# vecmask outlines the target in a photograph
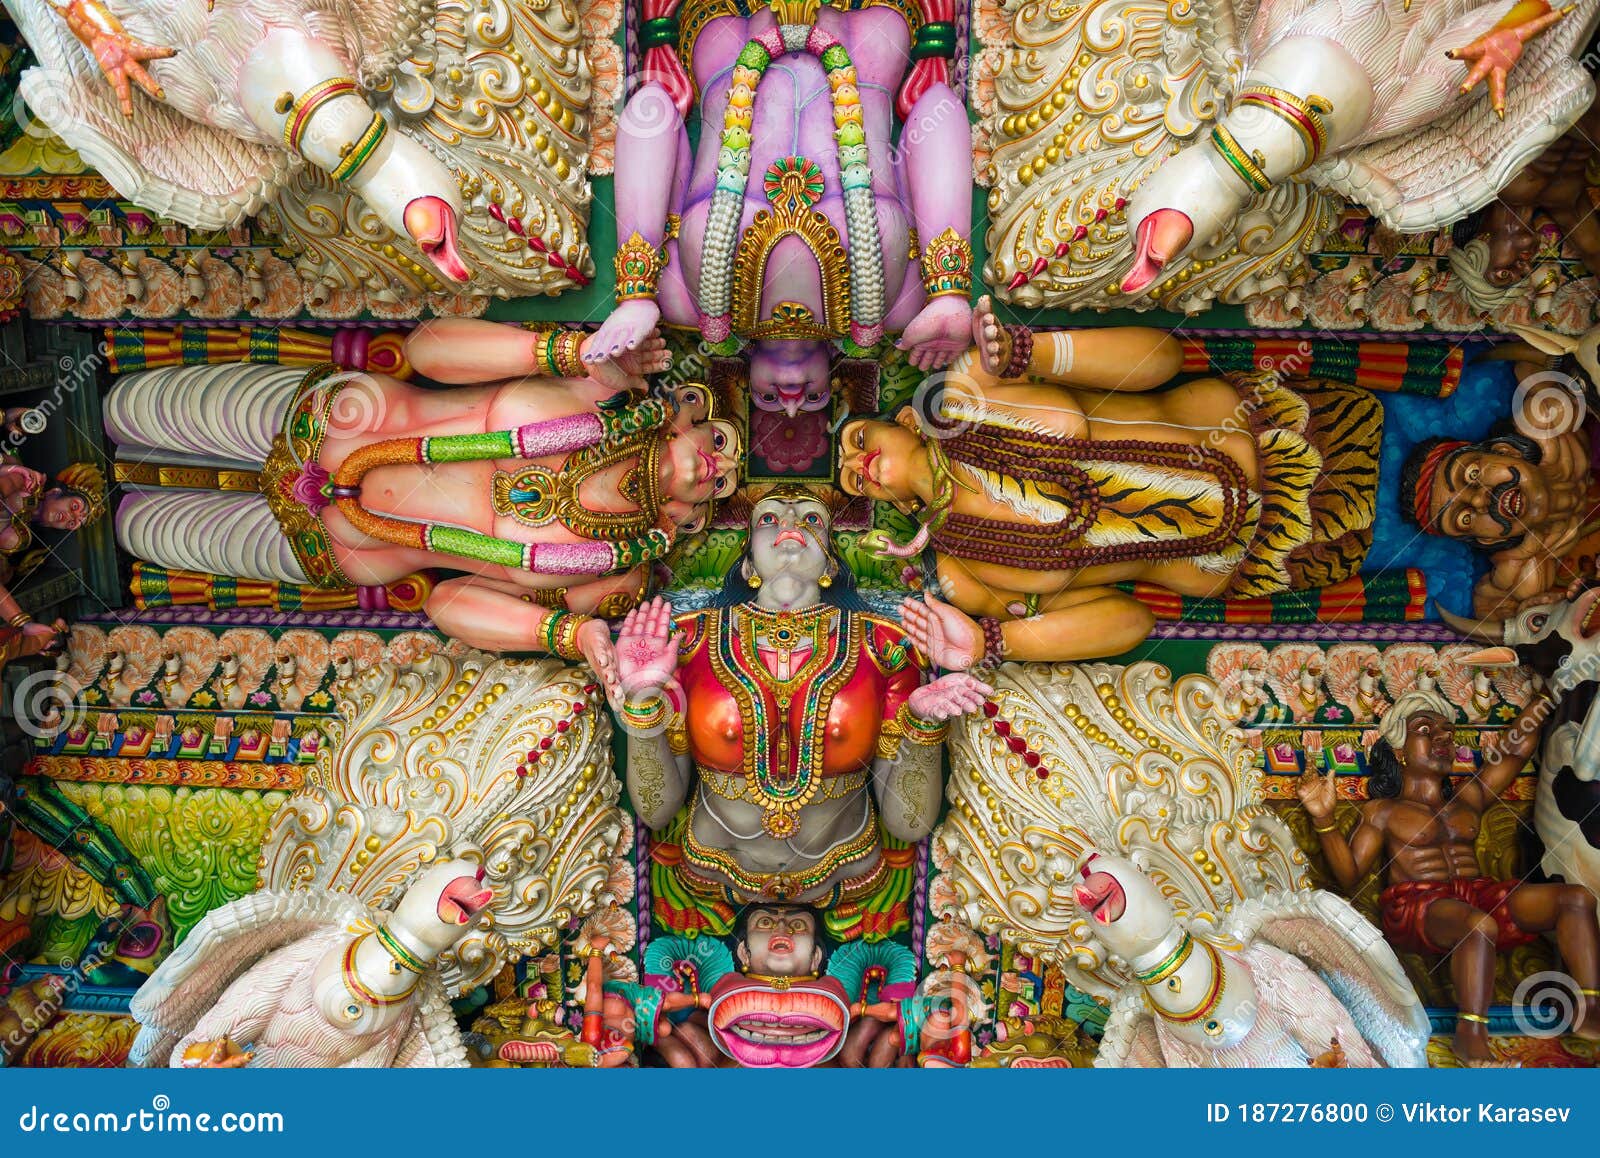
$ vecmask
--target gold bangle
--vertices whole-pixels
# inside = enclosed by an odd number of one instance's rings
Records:
[[[9,620],[10,625],[14,627],[20,628],[32,622],[32,618],[27,612],[20,612]]]
[[[1590,988],[1584,988],[1580,987],[1578,991],[1580,995],[1588,997],[1600,998],[1600,989]]]
[[[374,931],[377,940],[391,956],[399,966],[408,972],[418,975],[426,973],[428,964],[411,952],[407,947],[400,943],[386,927],[380,926]]]
[[[342,980],[348,993],[360,1003],[375,1007],[385,1007],[400,1004],[410,999],[418,983],[414,980],[402,993],[391,995],[380,994],[364,984],[357,973],[354,962],[358,947],[367,937],[363,935],[351,941],[344,952],[341,967]]]
[[[1325,834],[1339,831],[1339,825],[1335,822],[1325,827],[1313,826],[1315,832],[1319,834]]]
[[[1168,957],[1151,969],[1134,973],[1135,980],[1144,985],[1149,986],[1160,984],[1179,970],[1191,956],[1194,944],[1191,934],[1184,932],[1180,943]]]
[[[283,136],[286,147],[295,152],[300,152],[300,141],[310,121],[323,104],[340,96],[358,93],[357,81],[348,77],[335,77],[317,83],[292,100],[288,106],[284,108],[284,100],[289,94],[280,97],[276,107],[287,114]]]
[[[543,377],[553,377],[558,376],[555,364],[554,347],[555,339],[561,331],[553,327],[530,328],[534,338],[534,369],[537,375]]]
[[[587,624],[594,621],[592,616],[574,613],[566,613],[565,617],[557,624],[553,633],[554,645],[551,650],[560,658],[576,661],[586,658],[577,641],[579,631]]]
[[[1288,122],[1301,138],[1308,154],[1302,169],[1316,162],[1327,148],[1328,130],[1323,117],[1333,111],[1333,104],[1325,98],[1313,93],[1306,99],[1286,90],[1264,85],[1257,85],[1239,96],[1237,103],[1253,105],[1269,112]]]
[[[343,146],[340,151],[341,161],[329,174],[337,182],[344,182],[354,178],[370,160],[387,134],[388,123],[381,113],[374,112],[372,119],[364,133],[354,143]]]
[[[625,725],[633,730],[647,732],[655,728],[666,720],[669,710],[665,696],[659,692],[640,702],[624,701],[621,707],[621,714]]]
[[[958,235],[953,228],[948,228],[927,243],[920,257],[920,267],[925,293],[928,298],[950,295],[969,296],[971,291],[972,251],[970,244]]]
[[[654,300],[660,275],[668,263],[664,247],[654,247],[635,230],[618,249],[614,257],[615,285],[615,299],[618,303],[629,300]]]
[[[1478,1024],[1489,1025],[1489,1018],[1485,1016],[1464,1011],[1458,1011],[1458,1020],[1463,1020]]]
[[[562,329],[557,332],[553,341],[552,362],[557,377],[582,378],[587,376],[587,368],[582,360],[581,353],[583,344],[587,338],[586,331],[575,329]]]
[[[1168,1022],[1178,1024],[1191,1024],[1202,1022],[1201,1030],[1213,1036],[1221,1032],[1221,1024],[1213,1020],[1208,1020],[1220,1004],[1224,995],[1226,978],[1218,951],[1210,943],[1202,942],[1202,947],[1211,960],[1213,977],[1209,990],[1196,1007],[1184,1013],[1172,1013],[1150,1002],[1156,1014]]]
[[[1226,127],[1219,123],[1212,128],[1211,141],[1223,158],[1243,181],[1255,192],[1265,191],[1272,183],[1262,168],[1264,157],[1257,151],[1253,156],[1247,153]]]

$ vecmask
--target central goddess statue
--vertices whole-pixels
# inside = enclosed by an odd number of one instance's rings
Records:
[[[702,134],[693,153],[678,107],[662,85],[649,81],[630,99],[617,128],[615,195],[618,235],[616,307],[584,356],[600,361],[627,352],[654,331],[659,321],[698,329],[713,344],[751,340],[750,394],[761,409],[819,409],[829,392],[828,341],[849,338],[861,348],[875,345],[887,330],[904,331],[898,344],[920,369],[942,367],[965,348],[970,318],[970,131],[965,106],[946,83],[932,83],[916,98],[897,148],[891,145],[895,90],[912,64],[908,12],[889,4],[774,0],[770,9],[757,3],[701,5],[705,15],[686,17],[683,48],[699,94]]]
[[[617,638],[617,663],[626,696],[617,713],[629,735],[627,786],[636,815],[654,831],[666,828],[686,802],[691,804],[677,873],[689,891],[733,905],[780,902],[828,907],[871,894],[886,870],[879,827],[901,841],[919,841],[934,827],[942,797],[940,760],[947,719],[978,709],[990,689],[968,674],[951,673],[924,685],[922,662],[897,624],[860,610],[845,569],[828,547],[830,513],[821,500],[798,484],[780,484],[754,503],[747,559],[730,575],[723,604],[675,618],[660,599],[630,612]]]
[[[540,650],[590,662],[609,685],[614,671],[607,617],[622,615],[644,592],[650,564],[707,523],[714,500],[732,491],[742,457],[737,429],[711,417],[709,392],[691,383],[660,397],[646,397],[640,372],[658,369],[665,347],[655,337],[623,363],[629,374],[602,382],[584,375],[581,330],[528,331],[472,320],[437,320],[413,332],[405,347],[410,364],[439,381],[482,385],[430,390],[378,374],[254,365],[189,367],[125,376],[106,400],[106,424],[121,457],[203,459],[259,474],[259,494],[158,489],[132,491],[116,511],[117,542],[132,556],[165,567],[320,586],[382,585],[429,567],[466,573],[436,586],[424,607],[439,629],[475,647],[498,651]]]

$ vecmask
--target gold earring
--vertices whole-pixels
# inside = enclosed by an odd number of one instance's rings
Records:
[[[819,587],[826,589],[832,586],[833,582],[833,577],[832,573],[827,573],[819,578],[818,583]]]
[[[746,580],[749,586],[753,589],[759,588],[762,584],[761,576],[757,573],[746,576]]]

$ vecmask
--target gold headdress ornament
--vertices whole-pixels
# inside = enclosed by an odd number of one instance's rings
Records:
[[[55,476],[54,482],[61,487],[76,494],[84,500],[87,511],[82,527],[95,522],[105,514],[107,507],[108,484],[103,471],[93,463],[81,462],[69,465]]]
[[[791,481],[783,481],[775,484],[751,485],[741,489],[729,501],[728,514],[742,522],[747,522],[756,505],[768,499],[794,501],[807,500],[819,503],[828,511],[831,523],[851,501],[851,497],[827,483],[807,484]]]

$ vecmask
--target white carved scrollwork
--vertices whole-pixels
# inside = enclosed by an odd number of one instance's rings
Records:
[[[1096,849],[1128,856],[1143,869],[1183,918],[1214,922],[1239,902],[1271,891],[1305,887],[1305,861],[1285,827],[1261,805],[1258,758],[1219,708],[1216,682],[1193,674],[1176,680],[1158,663],[1129,665],[1006,664],[995,677],[996,716],[968,715],[951,731],[950,811],[934,839],[935,862],[944,877],[932,895],[944,914],[1059,961],[1074,984],[1092,994],[1109,995],[1124,983],[1074,900],[1073,887],[1082,858]]]
[[[295,794],[276,817],[262,852],[261,885],[268,889],[333,890],[387,909],[431,863],[453,856],[481,857],[494,898],[482,923],[439,960],[446,990],[454,993],[489,979],[505,961],[553,944],[568,922],[589,912],[604,892],[628,829],[617,803],[621,788],[610,761],[610,723],[599,695],[583,673],[552,660],[515,661],[469,651],[461,656],[427,655],[408,665],[378,663],[340,686],[340,708],[348,722],[338,751],[324,754],[314,784]]]

